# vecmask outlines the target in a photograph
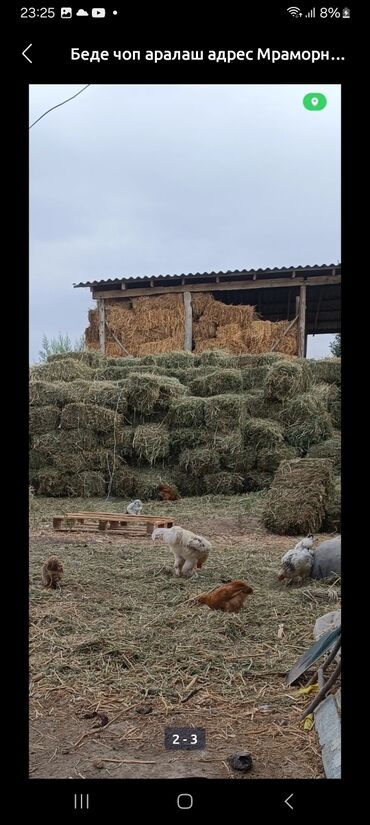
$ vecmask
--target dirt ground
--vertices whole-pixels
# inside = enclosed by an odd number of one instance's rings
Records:
[[[30,510],[30,778],[38,778],[302,778],[324,778],[319,745],[315,730],[305,731],[299,717],[308,700],[296,695],[297,686],[286,689],[283,676],[312,641],[313,624],[318,616],[340,606],[338,589],[311,580],[301,587],[285,587],[277,582],[276,575],[281,555],[295,543],[293,538],[270,535],[260,524],[264,493],[229,497],[207,497],[147,505],[150,514],[174,516],[177,524],[209,537],[214,547],[198,578],[184,580],[173,577],[171,552],[164,546],[153,545],[149,538],[129,538],[121,535],[52,531],[52,515],[85,509],[124,512],[126,503],[121,501],[32,499]],[[192,604],[190,598],[233,578],[244,578],[255,588],[239,615],[225,614]],[[175,752],[164,748],[164,729],[170,727],[200,727],[206,730],[205,750]],[[42,587],[40,571],[45,558],[55,553],[62,559],[65,569],[61,590],[51,591]],[[227,758],[240,751],[252,754],[253,770],[245,774],[230,769]]]

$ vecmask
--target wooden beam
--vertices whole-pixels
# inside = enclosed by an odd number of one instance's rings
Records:
[[[187,291],[183,293],[184,309],[185,322],[184,343],[184,348],[185,352],[192,352],[192,313],[191,292]]]
[[[319,291],[319,296],[318,301],[317,308],[315,316],[314,327],[316,328],[317,326],[319,315],[322,297],[322,290]]]
[[[232,281],[219,283],[213,282],[207,282],[199,284],[195,284],[187,283],[176,286],[169,286],[163,285],[158,287],[148,288],[127,288],[125,297],[137,297],[146,295],[161,294],[170,294],[188,292],[195,292],[238,291],[273,288],[288,288],[292,286],[291,278],[287,279],[282,279],[274,279],[242,281],[238,282]],[[294,286],[299,286],[305,284],[309,287],[312,286],[336,284],[341,283],[341,275],[334,276],[314,276],[305,281],[303,277],[296,277],[294,281]],[[123,297],[120,290],[104,290],[93,292],[93,299],[101,299],[119,298]]]
[[[100,298],[97,303],[98,305],[99,332],[99,337],[100,351],[105,355],[105,305],[104,300]]]
[[[300,286],[299,307],[298,334],[298,357],[304,358],[305,354],[305,348],[306,326],[306,284]]]
[[[123,281],[122,280],[121,286],[121,290],[126,290],[126,283]]]

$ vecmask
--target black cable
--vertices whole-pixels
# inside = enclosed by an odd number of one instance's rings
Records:
[[[40,120],[47,114],[53,110],[61,106],[73,99],[80,94],[92,84],[87,84],[87,85],[74,95],[49,109],[32,123],[29,127],[29,129],[31,128]]]

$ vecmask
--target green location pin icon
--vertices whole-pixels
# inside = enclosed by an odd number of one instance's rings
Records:
[[[327,99],[323,94],[319,93],[308,93],[303,99],[303,104],[305,108],[311,111],[317,111],[321,110],[325,107],[327,103]]]

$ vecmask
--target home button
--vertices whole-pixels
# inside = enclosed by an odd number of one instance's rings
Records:
[[[183,809],[191,809],[193,805],[193,797],[189,794],[180,794],[177,798],[177,804],[178,808]]]

